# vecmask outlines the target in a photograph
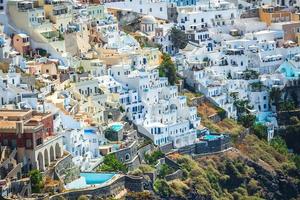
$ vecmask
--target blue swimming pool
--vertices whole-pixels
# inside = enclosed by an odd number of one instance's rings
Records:
[[[80,178],[77,179],[65,185],[66,188],[71,190],[74,189],[79,189],[91,187],[91,185],[99,185],[104,183],[112,179],[115,174],[111,173],[80,173]]]
[[[257,115],[256,120],[256,122],[259,123],[265,123],[269,122],[269,119],[268,119],[272,114],[272,112],[261,112]]]
[[[204,138],[202,139],[210,141],[218,139],[224,136],[220,135],[211,135],[209,134],[202,137]]]
[[[112,125],[111,126],[112,130],[118,132],[123,128],[123,125],[121,124],[114,124]]]
[[[93,129],[84,129],[84,134],[95,134],[95,130]]]
[[[105,182],[111,179],[115,174],[111,173],[80,173],[80,176],[85,178],[85,181],[87,185],[98,184],[104,183]]]

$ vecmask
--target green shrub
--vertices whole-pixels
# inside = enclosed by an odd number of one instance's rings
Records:
[[[163,197],[169,197],[171,193],[171,189],[167,182],[167,181],[161,179],[157,179],[154,183],[154,191],[158,194]]]
[[[157,161],[165,155],[159,150],[157,150],[155,151],[150,154],[145,154],[145,160],[147,164],[153,165],[157,164]]]
[[[29,175],[31,183],[32,192],[35,193],[40,193],[43,186],[43,180],[41,172],[38,170],[33,170],[29,172]]]
[[[104,160],[102,164],[98,170],[99,171],[104,171],[113,172],[120,171],[126,173],[128,170],[126,166],[121,162],[117,160],[116,156],[113,154],[109,154],[104,157]]]

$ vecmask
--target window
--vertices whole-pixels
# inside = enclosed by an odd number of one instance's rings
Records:
[[[42,144],[42,138],[38,138],[36,141],[36,145],[38,146],[38,145]]]
[[[149,12],[152,12],[152,8],[148,9],[151,11]]]
[[[125,156],[125,161],[131,160],[130,159],[130,155],[127,153]]]
[[[161,8],[160,6],[160,12],[164,11],[163,10],[162,6]]]
[[[32,144],[32,143],[31,139],[26,139],[26,148],[31,148]]]

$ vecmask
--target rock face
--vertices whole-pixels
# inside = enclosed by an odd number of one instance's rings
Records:
[[[185,191],[185,195],[178,196],[178,188],[172,188],[172,184],[170,184],[170,195],[167,199],[184,199],[203,200],[226,199],[256,199],[283,200],[296,199],[300,198],[300,171],[293,168],[289,169],[276,169],[276,170],[262,160],[254,161],[248,157],[239,152],[239,150],[234,150],[234,151],[220,155],[208,156],[200,158],[195,161],[191,159],[183,162],[179,159],[179,163],[189,171],[188,179],[181,181],[189,186],[188,191]]]
[[[286,175],[281,171],[277,171],[273,173],[265,169],[260,165],[257,163],[247,159],[246,164],[249,166],[255,169],[255,174],[252,178],[259,181],[263,187],[264,191],[263,192],[263,196],[267,199],[282,199],[280,200],[295,198],[299,197],[300,193],[300,184],[295,183],[293,179],[290,176]],[[300,177],[299,175],[298,178]]]

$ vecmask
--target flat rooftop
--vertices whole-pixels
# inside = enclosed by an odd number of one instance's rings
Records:
[[[26,110],[2,110],[4,109],[0,110],[0,117],[23,117],[31,113],[32,111],[30,109]]]

